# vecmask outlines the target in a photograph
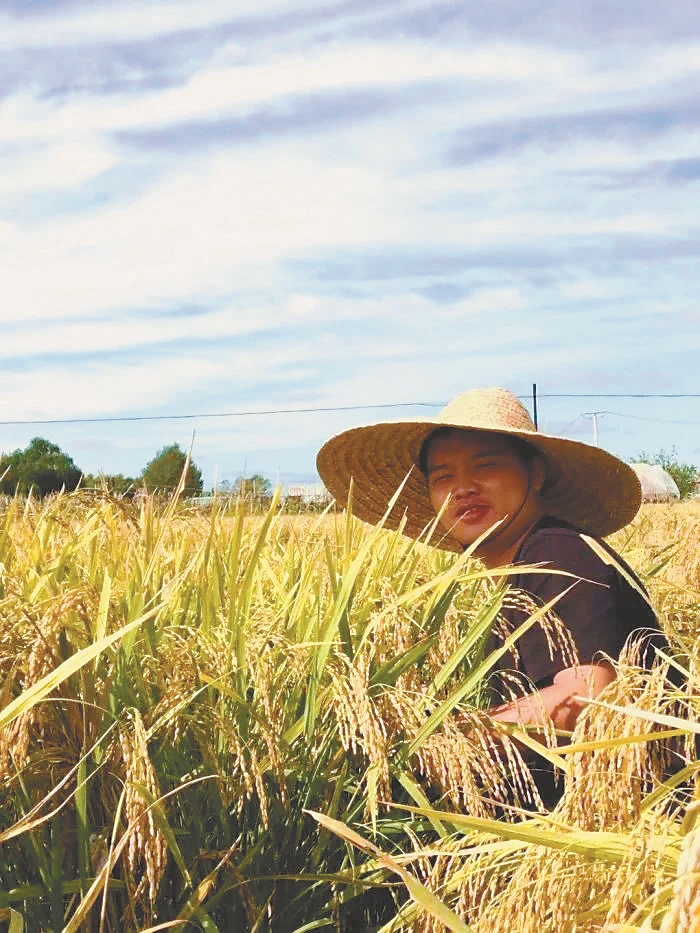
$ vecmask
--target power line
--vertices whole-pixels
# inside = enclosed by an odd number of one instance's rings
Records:
[[[246,417],[292,414],[370,410],[423,407],[428,408],[442,408],[447,402],[404,402],[400,403],[367,404],[339,406],[321,406],[302,408],[288,408],[226,412],[204,412],[187,414],[129,416],[112,416],[81,418],[26,419],[1,420],[0,426],[54,425],[60,424],[124,423]],[[579,393],[538,393],[537,399],[604,399],[608,398],[625,399],[683,399],[700,398],[700,393],[605,393],[601,394]],[[639,418],[639,420],[654,420],[672,424],[694,424],[698,422],[673,421],[609,412],[622,417]],[[525,400],[531,400],[531,394],[517,396]]]
[[[583,414],[579,414],[574,420],[570,422],[562,428],[560,429],[559,434],[564,437],[570,429],[579,421],[585,416]]]
[[[604,414],[635,420],[657,422],[665,424],[695,426],[700,425],[700,421],[675,420],[671,419],[650,417],[651,416],[637,416],[629,414],[611,411],[605,411]]]
[[[442,403],[412,402],[404,403],[374,404],[361,405],[316,407],[291,409],[255,410],[231,412],[182,414],[172,415],[133,416],[114,416],[87,418],[12,420],[0,421],[0,426],[100,423],[119,422],[134,422],[168,420],[186,420],[269,415],[280,414],[312,413],[369,409],[379,409],[409,407],[429,407],[434,408],[441,407]]]
[[[646,399],[675,399],[700,398],[700,393],[598,393],[594,394],[576,393],[538,393],[538,398],[568,398],[591,399],[609,398]],[[518,398],[530,398],[530,395],[523,395]]]

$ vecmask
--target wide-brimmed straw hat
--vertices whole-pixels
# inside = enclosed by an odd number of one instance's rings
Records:
[[[527,410],[513,394],[503,388],[468,391],[454,399],[436,417],[384,422],[353,428],[331,438],[320,450],[317,459],[318,473],[335,500],[345,506],[353,482],[352,511],[358,517],[373,524],[381,520],[401,483],[406,480],[400,495],[386,522],[387,527],[397,529],[405,515],[404,534],[419,538],[436,516],[429,499],[427,481],[419,466],[420,451],[427,438],[438,428],[446,427],[495,433],[520,438],[541,453],[547,463],[547,478],[540,494],[546,515],[567,521],[594,537],[603,537],[625,526],[636,514],[641,503],[640,481],[631,467],[601,448],[537,431]],[[430,543],[445,549],[459,551],[463,548],[453,537],[435,534]]]

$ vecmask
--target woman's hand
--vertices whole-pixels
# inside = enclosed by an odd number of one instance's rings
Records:
[[[564,669],[556,674],[551,685],[517,699],[513,702],[488,710],[491,718],[500,722],[544,726],[548,715],[557,730],[572,731],[585,704],[574,697],[597,697],[615,678],[614,668],[607,661]]]

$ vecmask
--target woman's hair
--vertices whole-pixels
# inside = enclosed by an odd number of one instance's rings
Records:
[[[498,433],[498,436],[507,440],[517,457],[528,470],[536,456],[542,456],[538,450],[526,441],[519,437],[497,432],[492,433]],[[438,438],[447,436],[456,431],[467,431],[471,429],[466,429],[444,426],[430,433],[421,446],[418,458],[418,466],[422,474],[427,477],[427,459],[431,443]]]

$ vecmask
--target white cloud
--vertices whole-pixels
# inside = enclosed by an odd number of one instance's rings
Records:
[[[9,197],[16,199],[21,196],[53,189],[72,188],[88,183],[116,164],[116,157],[107,147],[89,139],[50,143],[42,148],[0,157],[0,199]]]
[[[237,19],[278,15],[291,10],[302,11],[322,7],[331,8],[340,4],[341,0],[276,0],[237,0],[235,10],[227,0],[198,0],[196,5],[186,2],[126,2],[122,1],[98,5],[82,5],[73,9],[16,17],[6,14],[0,17],[0,48],[32,49],[82,45],[108,41],[115,42],[134,41],[169,35],[191,29],[209,29]]]
[[[43,322],[39,327],[34,322],[13,328],[4,334],[0,346],[0,359],[6,360],[46,356],[79,356],[139,349],[143,350],[158,344],[189,341],[193,339],[210,340],[234,337],[259,329],[270,323],[263,312],[219,311],[190,317],[128,317],[121,323],[111,317],[103,320],[72,321],[69,325],[64,321]]]
[[[7,420],[79,418],[115,415],[120,412],[141,412],[153,414],[165,405],[174,403],[179,415],[192,406],[190,400],[205,391],[237,397],[241,392],[263,380],[270,385],[303,374],[305,362],[303,344],[293,343],[289,346],[254,348],[242,342],[238,346],[199,350],[179,348],[134,362],[127,357],[120,360],[89,360],[78,365],[74,359],[28,367],[21,371],[6,370],[0,373],[0,395]],[[237,409],[241,406],[232,403],[226,408]]]
[[[437,54],[432,44],[419,40],[383,42],[337,41],[317,47],[279,51],[267,61],[227,65],[213,64],[203,67],[178,87],[114,94],[105,99],[83,93],[56,99],[35,98],[26,92],[9,97],[0,106],[0,140],[11,142],[96,133],[163,128],[182,122],[244,114],[262,105],[288,100],[295,96],[370,88],[383,89],[409,88],[424,82],[448,83],[458,81],[487,82],[493,90],[502,89],[522,101],[532,96],[534,82],[564,81],[569,72],[576,69],[576,60],[571,56],[521,45],[498,43],[468,51],[444,48]],[[470,106],[478,115],[484,108],[470,94]],[[488,95],[486,107],[493,108],[492,94]]]
[[[220,373],[222,368],[202,359],[184,357],[176,361],[156,359],[136,364],[117,365],[108,363],[94,364],[79,370],[62,365],[51,365],[19,372],[0,372],[0,395],[6,420],[88,417],[144,407],[153,410],[181,393],[185,393],[205,378],[212,378]]]
[[[632,173],[660,160],[697,157],[700,134],[680,121],[666,129],[652,118],[648,135],[616,126],[616,111],[663,113],[697,84],[698,48],[689,45],[563,50],[544,35],[542,43],[494,41],[436,39],[329,39],[307,22],[248,44],[238,36],[176,86],[109,94],[38,86],[28,73],[23,91],[0,101],[0,280],[3,292],[0,397],[4,411],[28,418],[187,410],[225,397],[229,409],[302,406],[446,399],[468,385],[501,383],[520,389],[538,378],[567,383],[583,378],[592,355],[601,370],[639,372],[648,357],[680,352],[670,325],[646,338],[645,324],[661,312],[697,306],[694,279],[663,253],[671,238],[694,240],[696,220],[688,187],[605,185],[605,173]],[[113,42],[144,39],[215,26],[231,19],[231,4],[204,0],[200,3],[96,4],[41,15],[0,18],[0,48],[50,49]],[[255,118],[260,110],[289,115],[304,95],[333,94],[342,108],[343,94],[369,90],[400,106],[326,122],[256,138],[168,150],[166,134],[189,122]],[[348,412],[199,426],[201,449],[213,458],[223,444],[239,450],[306,446],[309,462],[322,436],[376,414]],[[579,255],[576,243],[640,237],[659,244],[658,258],[638,264],[634,280],[615,254],[593,263]],[[565,271],[542,260],[529,271],[508,263],[509,251],[568,249]],[[236,17],[322,8],[314,3],[241,0]],[[474,164],[451,167],[448,157],[458,137],[468,142],[480,130],[487,142]],[[553,138],[509,139],[509,128],[537,117],[556,122]],[[145,432],[119,435],[141,464],[155,437]],[[566,138],[567,118],[593,111],[612,113],[588,134],[585,120]],[[153,130],[163,134],[157,155],[118,134]],[[348,282],[322,281],[324,256],[349,269]],[[355,14],[340,2],[322,6],[348,22]],[[434,274],[421,269],[421,252],[436,257]],[[464,298],[437,306],[423,295],[457,296]],[[381,256],[399,257],[382,280]],[[593,327],[606,315],[615,320],[611,333]],[[171,312],[191,306],[204,313],[180,317]],[[479,266],[482,249],[499,260]],[[636,338],[624,340],[625,319]],[[489,158],[490,130],[497,155]]]
[[[23,320],[92,316],[128,309],[167,307],[173,304],[220,302],[225,296],[249,287],[279,287],[284,280],[277,264],[286,259],[375,245],[410,248],[424,241],[434,250],[583,235],[665,233],[695,225],[691,209],[668,216],[658,209],[633,209],[628,202],[589,216],[557,214],[555,207],[530,209],[522,202],[492,216],[486,211],[452,211],[447,223],[443,213],[431,210],[431,204],[454,195],[455,183],[471,189],[467,170],[392,178],[386,166],[327,157],[323,152],[289,143],[257,151],[236,151],[187,163],[132,201],[29,227],[1,231],[6,247],[0,255],[0,274],[6,294],[13,295],[10,314]],[[492,178],[492,190],[498,195],[497,177]]]
[[[111,320],[21,328],[3,335],[2,357],[7,360],[56,355],[55,361],[29,364],[24,370],[0,370],[0,397],[9,420],[105,416],[134,411],[152,414],[170,403],[180,413],[191,408],[194,400],[212,395],[236,399],[263,381],[269,390],[278,385],[277,401],[256,404],[244,403],[243,408],[307,407],[309,386],[313,385],[314,399],[324,405],[405,401],[406,393],[428,392],[434,377],[428,364],[416,362],[416,355],[439,353],[443,342],[440,326],[453,328],[472,314],[516,312],[525,300],[513,289],[486,289],[449,309],[449,313],[434,316],[435,327],[431,323],[432,304],[420,296],[398,296],[387,301],[327,299],[311,295],[295,295],[275,309],[265,309],[266,321],[252,323],[249,315],[226,310],[193,318],[128,321],[120,325]],[[283,340],[250,342],[245,330],[268,326],[291,326]],[[385,326],[398,328],[390,344],[367,339],[368,327],[381,316]],[[450,339],[452,351],[463,340],[465,349],[474,343],[468,327],[458,340]],[[293,312],[300,307],[306,310],[300,322],[307,329],[295,333]],[[326,387],[315,386],[319,371],[333,372]],[[148,354],[149,347],[165,340],[181,343],[159,348],[158,356]],[[328,333],[328,325],[334,328],[344,319],[350,326],[345,333]],[[277,437],[277,442],[293,444],[300,439],[291,427],[289,438]],[[419,352],[413,336],[422,328],[424,338]],[[241,402],[230,401],[223,410],[240,410]],[[198,350],[193,339],[202,337],[209,342]],[[423,380],[406,375],[416,369],[423,374]],[[139,351],[138,361],[124,351]],[[265,432],[264,422],[252,430]],[[202,403],[195,402],[194,410],[202,410]],[[122,350],[121,357],[108,356]]]
[[[12,314],[21,319],[63,318],[97,314],[111,309],[163,306],[170,303],[203,302],[253,283],[271,285],[276,275],[270,266],[283,257],[324,248],[333,243],[356,244],[366,243],[368,230],[379,239],[391,236],[395,225],[383,209],[387,197],[380,175],[358,165],[323,165],[289,145],[270,152],[211,158],[172,174],[133,202],[15,232],[0,260],[0,274],[5,292],[13,296]]]
[[[0,344],[0,360],[8,361],[46,357],[88,358],[107,353],[150,352],[155,347],[168,347],[168,354],[175,357],[174,366],[180,366],[177,355],[194,342],[233,347],[233,341],[244,343],[254,335],[276,330],[289,333],[293,341],[298,328],[314,327],[330,321],[337,324],[344,320],[360,320],[374,317],[387,309],[385,303],[361,301],[338,301],[307,293],[281,298],[278,303],[226,306],[210,312],[188,312],[186,308],[178,315],[157,314],[126,314],[121,320],[109,314],[103,318],[43,320],[39,323],[30,319],[18,323],[15,307],[0,308],[0,324],[6,325]],[[404,314],[407,306],[404,301],[393,313]],[[420,307],[424,311],[428,303],[420,299]]]

